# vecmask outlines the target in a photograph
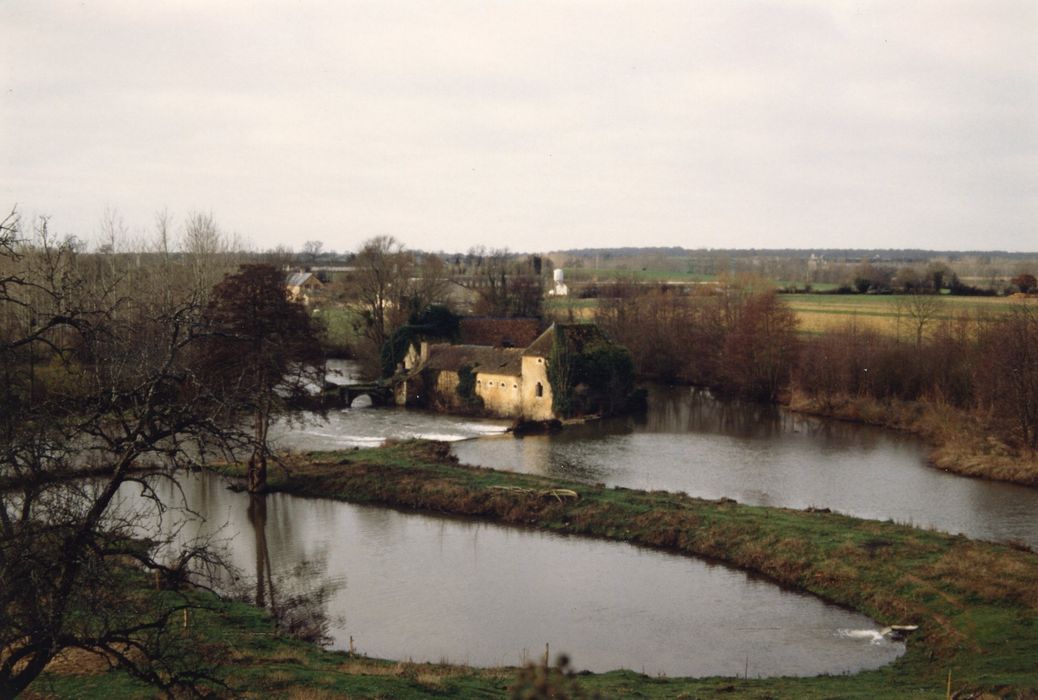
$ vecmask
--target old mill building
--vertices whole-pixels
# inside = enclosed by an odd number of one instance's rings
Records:
[[[458,344],[421,342],[418,347],[412,346],[404,361],[404,376],[396,383],[395,400],[400,405],[420,405],[447,412],[474,413],[531,421],[548,421],[559,417],[553,407],[553,388],[549,379],[548,366],[554,343],[561,341],[578,350],[591,341],[609,342],[595,326],[587,324],[552,324],[548,329],[541,332],[525,347],[508,347],[507,339],[490,340],[496,344]],[[511,328],[510,335],[517,340],[524,335],[523,329]]]

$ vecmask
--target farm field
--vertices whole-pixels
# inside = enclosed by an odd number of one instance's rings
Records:
[[[907,308],[909,297],[902,295],[876,295],[797,294],[780,296],[798,315],[801,333],[812,335],[843,329],[852,324],[860,330],[868,329],[892,335],[909,333],[911,320]],[[935,299],[939,305],[935,315],[936,320],[951,319],[963,314],[982,319],[989,316],[1006,313],[1019,304],[1025,303],[1038,305],[1038,299],[994,297],[959,297],[943,295]],[[567,297],[549,299],[544,306],[549,315],[557,321],[593,321],[600,300]]]
[[[902,295],[862,295],[799,294],[782,296],[784,300],[797,313],[802,333],[815,334],[846,328],[850,323],[861,329],[869,329],[893,335],[907,332],[910,321],[907,309],[909,297]],[[956,297],[944,295],[934,300],[940,303],[935,318],[939,320],[952,319],[964,313],[982,319],[986,316],[1006,313],[1020,303],[1036,303],[1035,300],[1016,299],[1001,297]]]

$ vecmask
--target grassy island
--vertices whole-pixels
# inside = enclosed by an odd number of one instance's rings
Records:
[[[397,443],[379,449],[310,454],[294,459],[289,471],[272,473],[269,489],[304,496],[471,517],[510,525],[626,542],[725,563],[866,614],[884,624],[917,624],[921,628],[909,640],[907,653],[888,667],[847,676],[759,679],[723,678],[655,678],[628,671],[580,676],[583,690],[609,697],[678,698],[945,698],[950,674],[954,697],[1037,698],[1038,690],[1038,555],[1024,548],[987,543],[892,523],[863,520],[825,511],[744,506],[727,499],[709,501],[680,494],[612,488],[458,465],[444,443],[416,442]],[[214,636],[229,641],[228,683],[254,697],[331,698],[505,697],[518,672],[514,669],[481,669],[356,658],[275,636],[262,612],[240,604],[227,604],[201,621]],[[117,693],[104,677],[76,678],[77,697],[99,696],[133,698],[132,685]],[[51,672],[37,686],[63,696],[70,678]],[[245,475],[241,466],[225,465],[216,470],[235,478]]]

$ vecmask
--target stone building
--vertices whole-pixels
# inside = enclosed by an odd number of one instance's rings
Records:
[[[479,413],[522,420],[543,421],[556,418],[552,405],[552,392],[547,373],[547,363],[554,331],[553,325],[525,348],[484,345],[421,342],[419,349],[412,347],[404,361],[406,377],[396,384],[396,402],[403,405],[424,405],[432,409],[450,412]]]
[[[440,411],[489,415],[528,421],[546,421],[575,415],[608,414],[626,410],[633,391],[633,366],[628,351],[610,341],[594,324],[553,324],[524,347],[497,345],[435,343],[423,342],[410,348],[395,386],[395,399],[398,404],[423,406]],[[563,388],[553,385],[549,377],[549,364],[554,359],[565,363],[565,368],[554,373]],[[509,338],[521,336],[515,327],[503,326]],[[556,397],[554,391],[565,391],[564,395]],[[491,338],[498,336],[488,331]]]

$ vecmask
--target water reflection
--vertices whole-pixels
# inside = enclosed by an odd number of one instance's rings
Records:
[[[1019,540],[1038,548],[1038,491],[1024,487],[964,478],[927,467],[925,446],[911,436],[886,430],[800,415],[773,406],[715,399],[706,391],[658,386],[650,388],[649,411],[642,417],[613,419],[569,428],[555,435],[491,438],[456,443],[452,450],[465,463],[634,488],[680,491],[707,498],[727,497],[751,504],[791,507],[825,507],[861,517],[893,520],[991,540]]]
[[[193,522],[190,529],[201,534],[226,522],[230,560],[242,571],[252,572],[253,600],[276,610],[287,628],[322,619],[334,647],[345,648],[353,638],[359,651],[378,657],[438,661],[442,659],[482,666],[515,665],[541,651],[546,643],[573,656],[578,667],[601,671],[624,667],[671,675],[742,674],[748,662],[750,675],[837,673],[877,667],[894,659],[904,647],[887,641],[869,642],[878,626],[864,617],[719,566],[624,545],[324,501],[307,500],[280,494],[257,497],[225,490],[217,476],[193,474],[182,479],[185,502],[210,520]],[[302,612],[291,582],[308,582],[316,592]],[[162,499],[176,500],[178,496],[167,482],[155,484]],[[124,493],[126,509],[144,505],[131,488]]]
[[[274,603],[273,579],[266,537],[266,530],[267,512],[265,495],[250,494],[247,515],[249,521],[252,527],[255,543],[255,572],[256,590],[254,602],[257,607],[267,608],[267,602],[266,591],[270,589],[271,607],[275,608]]]

